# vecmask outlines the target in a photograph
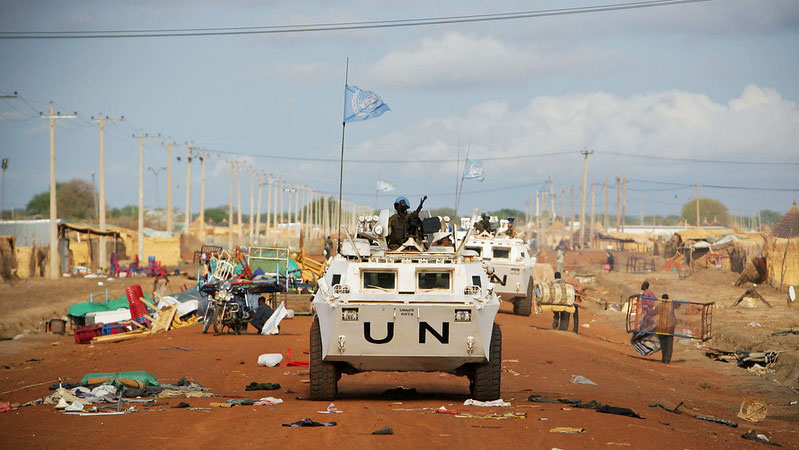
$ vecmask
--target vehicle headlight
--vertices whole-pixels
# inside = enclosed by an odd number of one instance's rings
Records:
[[[342,311],[342,321],[357,321],[358,319],[358,308],[343,308]]]
[[[467,309],[457,309],[455,310],[455,314],[454,321],[457,322],[470,322],[471,320],[471,311]]]

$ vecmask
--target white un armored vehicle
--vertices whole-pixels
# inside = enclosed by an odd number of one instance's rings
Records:
[[[493,400],[500,397],[501,357],[501,330],[494,320],[499,308],[499,301],[476,254],[452,243],[449,238],[444,221],[437,217],[419,220],[424,238],[410,238],[396,250],[389,250],[386,241],[389,213],[384,209],[380,216],[361,217],[355,237],[347,233],[339,254],[330,260],[313,299],[313,321],[310,333],[310,397],[315,400],[331,400],[337,393],[337,382],[343,374],[353,374],[364,371],[412,371],[445,372],[469,378],[472,399]]]
[[[504,301],[512,302],[514,315],[530,316],[532,311],[534,283],[532,277],[533,267],[535,263],[535,257],[531,256],[528,248],[523,240],[506,235],[504,230],[500,229],[500,222],[495,220],[490,222],[490,228],[485,222],[472,221],[473,226],[466,243],[466,250],[471,250],[477,253],[484,263],[497,294]]]

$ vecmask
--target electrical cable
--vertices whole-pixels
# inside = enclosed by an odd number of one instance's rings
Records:
[[[136,30],[52,31],[8,31],[0,32],[0,39],[74,39],[178,37],[298,33],[371,29],[424,26],[510,20],[617,11],[708,2],[713,0],[652,0],[629,3],[618,3],[581,7],[535,10],[487,14],[423,18],[311,24],[299,25],[287,25],[252,27],[149,29]]]
[[[597,152],[601,155],[610,155],[626,157],[668,161],[687,162],[717,164],[728,164],[751,165],[799,165],[799,162],[780,162],[758,161],[719,160],[709,159],[685,158],[637,154],[608,151],[604,151],[602,152]]]

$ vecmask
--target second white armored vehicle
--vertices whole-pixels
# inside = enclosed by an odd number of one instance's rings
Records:
[[[497,231],[497,222],[494,220],[491,231],[473,227],[466,243],[466,250],[471,250],[477,253],[484,263],[497,294],[504,301],[512,302],[514,315],[530,316],[532,311],[534,282],[532,277],[533,269],[536,261],[535,257],[530,255],[528,247],[523,240],[503,234],[501,230]]]
[[[315,400],[330,400],[337,395],[337,383],[342,375],[368,371],[410,371],[445,372],[470,378],[470,397],[479,400],[493,400],[500,397],[501,362],[501,333],[499,325],[494,323],[500,302],[475,252],[455,247],[449,240],[438,217],[421,220],[423,236],[409,239],[397,250],[388,250],[386,239],[389,213],[385,209],[379,216],[361,217],[356,236],[348,235],[342,243],[340,253],[329,261],[313,299],[313,320],[310,332],[310,397]]]

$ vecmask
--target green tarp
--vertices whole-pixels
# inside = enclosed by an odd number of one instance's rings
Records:
[[[112,311],[123,308],[127,310],[130,306],[126,295],[118,298],[104,302],[84,302],[75,304],[69,307],[67,314],[74,317],[81,317],[88,313],[97,312]],[[144,296],[147,300],[152,302],[150,297],[145,294]]]

